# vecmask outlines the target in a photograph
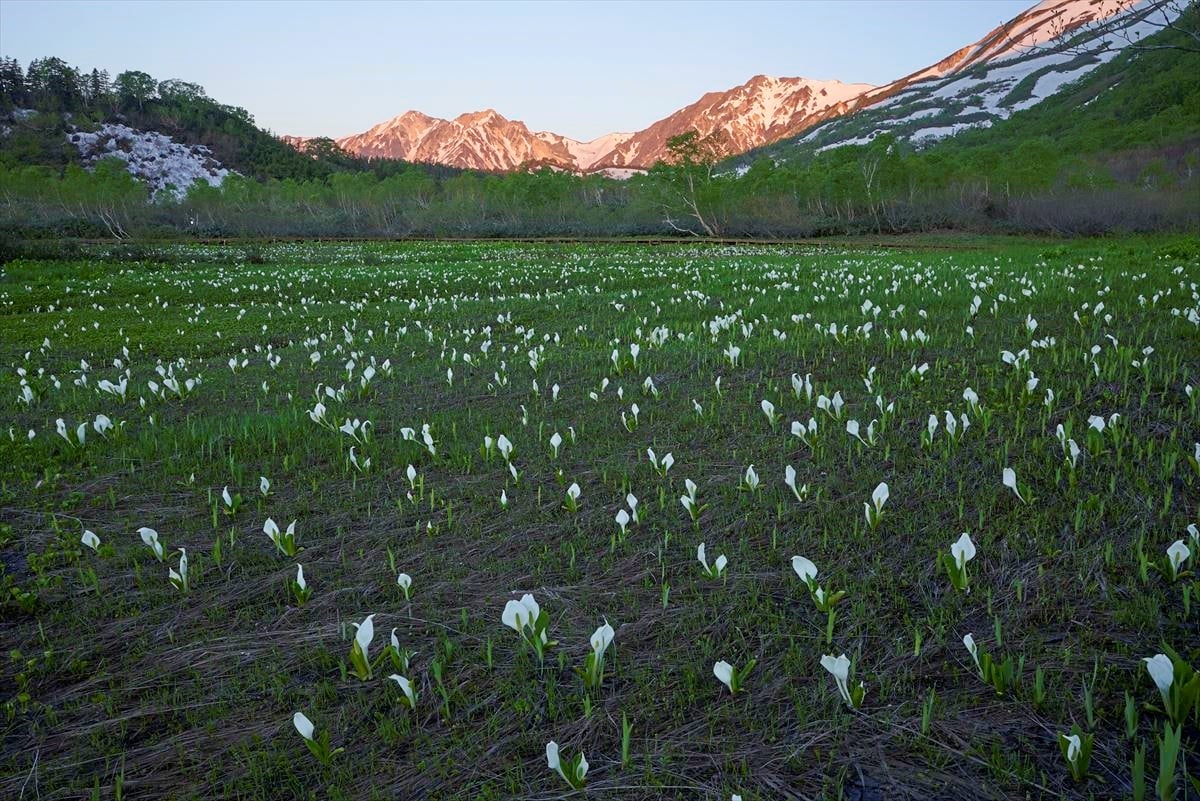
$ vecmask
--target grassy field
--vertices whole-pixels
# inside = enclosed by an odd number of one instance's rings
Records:
[[[1200,501],[1200,248],[1179,239],[1071,244],[1025,243],[932,249],[428,243],[154,247],[132,262],[117,248],[93,248],[87,260],[9,262],[0,274],[1,639],[0,798],[506,799],[515,798],[845,799],[1180,798],[1199,793],[1200,587],[1195,529]],[[528,592],[543,613],[518,632],[510,623]],[[844,694],[828,665],[844,653],[851,667]],[[311,749],[292,720],[299,711],[315,726]],[[590,641],[614,634],[598,671]],[[562,775],[547,766],[548,742],[560,745]]]

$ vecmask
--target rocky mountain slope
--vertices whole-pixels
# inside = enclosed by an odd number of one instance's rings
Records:
[[[884,133],[916,143],[929,143],[969,128],[988,127],[1018,111],[1032,107],[1114,58],[1122,49],[1161,30],[1164,22],[1172,18],[1182,4],[1167,2],[1131,2],[1127,0],[1046,0],[970,45],[923,70],[867,92],[854,100],[855,113],[829,118],[800,137],[763,149],[770,156],[782,159],[795,152],[867,143]]]
[[[509,120],[492,109],[460,115],[452,120],[435,118],[416,111],[409,111],[373,127],[362,133],[337,140],[338,144],[350,153],[367,158],[392,158],[415,162],[435,163],[488,171],[505,171],[524,166],[548,166],[566,169],[586,170],[594,163],[596,156],[604,154],[629,135],[613,134],[589,143],[583,143],[548,132],[533,132],[521,121]]]

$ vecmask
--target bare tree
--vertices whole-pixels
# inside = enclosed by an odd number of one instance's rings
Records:
[[[1048,49],[1073,54],[1096,54],[1112,50],[1129,48],[1136,51],[1170,50],[1200,55],[1200,17],[1196,0],[1156,0],[1142,9],[1140,0],[1109,0],[1098,7],[1099,15],[1091,21],[1080,25],[1069,25],[1060,13],[1051,23],[1052,38],[1048,43],[1025,48],[1031,52]],[[1148,42],[1134,29],[1142,24],[1152,27],[1155,34],[1169,30],[1177,35],[1173,41]],[[1098,45],[1097,40],[1112,35]]]

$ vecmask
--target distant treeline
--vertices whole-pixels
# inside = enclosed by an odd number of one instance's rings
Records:
[[[789,238],[844,233],[921,231],[951,229],[1072,234],[1200,228],[1200,59],[1193,55],[1164,51],[1138,54],[1136,80],[1122,80],[1133,61],[1125,55],[1093,73],[1089,84],[1063,93],[986,130],[971,131],[924,149],[880,135],[869,144],[804,153],[778,164],[763,157],[737,169],[721,159],[720,143],[685,134],[670,142],[671,160],[626,181],[546,170],[499,175],[352,158],[326,140],[304,155],[255,126],[247,113],[209,100],[201,87],[177,81],[158,82],[143,73],[123,73],[111,82],[103,73],[74,70],[56,58],[37,61],[24,73],[13,60],[0,61],[0,108],[38,109],[0,140],[0,227],[11,237],[117,237],[175,235],[206,237],[322,236],[414,237],[570,236],[579,237],[642,236]],[[181,201],[151,197],[117,160],[102,161],[92,172],[82,169],[65,138],[64,110],[76,125],[113,119],[208,145],[223,162],[242,173],[217,188],[197,184]]]
[[[258,126],[246,109],[217,102],[198,84],[174,79],[161,81],[142,71],[130,70],[112,77],[104,70],[75,68],[56,56],[33,60],[25,70],[16,59],[0,57],[0,125],[4,130],[0,140],[0,164],[51,166],[60,170],[80,159],[76,149],[68,143],[66,133],[73,127],[89,131],[104,122],[121,122],[135,129],[159,131],[185,144],[205,144],[222,164],[242,174],[262,180],[277,179],[311,180],[325,178],[335,173],[365,171],[384,176],[413,167],[402,162],[359,159],[342,151],[329,139],[312,139],[304,154]],[[432,175],[452,175],[458,170],[424,164],[417,168]],[[13,110],[34,110],[36,116],[12,115]]]

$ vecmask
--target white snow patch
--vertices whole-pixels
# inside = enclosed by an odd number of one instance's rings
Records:
[[[647,170],[636,168],[608,167],[598,171],[598,173],[607,177],[618,180],[626,180],[635,175],[644,174]]]
[[[940,113],[943,110],[935,107],[926,108],[920,109],[905,117],[889,122],[891,126],[898,126],[904,124]]]
[[[962,122],[947,126],[940,126],[920,129],[910,136],[910,140],[915,143],[933,141],[954,135],[963,130],[974,128],[986,128],[992,125],[992,120],[983,120],[976,122]]]
[[[569,153],[574,159],[578,168],[582,170],[587,170],[614,149],[632,137],[634,133],[625,133],[615,132],[597,138],[588,142],[581,142],[567,138],[563,138]]]
[[[863,145],[871,143],[879,132],[877,131],[865,137],[858,137],[840,141],[818,148],[816,152],[820,153],[831,149],[846,146]]]
[[[180,200],[195,181],[203,181],[211,186],[218,186],[231,173],[212,157],[209,148],[199,145],[186,146],[161,133],[141,131],[119,124],[104,124],[96,132],[74,131],[67,134],[68,139],[75,145],[87,166],[94,166],[100,159],[114,157],[126,161],[128,172],[149,185],[154,195],[165,192]]]

